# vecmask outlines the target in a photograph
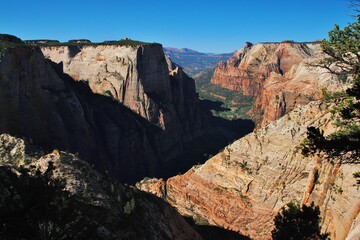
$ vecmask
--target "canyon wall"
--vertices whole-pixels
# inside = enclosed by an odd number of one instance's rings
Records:
[[[155,194],[163,198],[176,208],[182,215],[191,216],[195,219],[202,219],[212,225],[220,226],[249,236],[254,239],[271,239],[271,231],[273,227],[273,218],[282,207],[292,201],[300,203],[309,204],[313,202],[320,207],[322,231],[330,233],[331,239],[344,239],[349,235],[359,236],[357,231],[360,225],[360,210],[359,187],[353,173],[360,171],[360,165],[352,163],[353,159],[346,154],[340,159],[330,159],[324,154],[317,154],[311,157],[304,157],[299,149],[309,126],[320,127],[326,135],[335,131],[335,127],[331,123],[331,114],[328,109],[332,107],[322,102],[312,102],[304,106],[299,106],[285,116],[250,134],[228,146],[221,152],[210,159],[205,164],[195,166],[183,175],[176,176],[165,181],[161,179],[144,180],[136,185],[141,189]]]
[[[160,45],[118,46],[110,45],[86,46],[81,48],[74,46],[47,48],[58,53],[57,57],[63,60],[58,64],[47,61],[39,48],[24,45],[2,51],[0,58],[0,131],[32,139],[39,145],[50,149],[57,148],[79,154],[81,158],[96,166],[98,170],[107,171],[121,181],[132,182],[147,176],[154,176],[166,171],[165,164],[175,164],[171,161],[182,152],[183,145],[206,131],[206,119],[198,107],[193,80],[179,70],[170,77],[167,63]],[[72,59],[75,65],[70,65],[74,72],[66,72],[66,64]],[[67,61],[64,57],[73,56]],[[71,76],[77,79],[82,81],[75,81]]]
[[[293,109],[299,104],[302,105],[306,104],[313,100],[319,99],[323,88],[333,90],[337,90],[341,87],[335,78],[319,67],[313,67],[310,65],[317,62],[325,56],[319,43],[305,43],[284,42],[280,43],[262,43],[256,44],[246,43],[244,48],[235,53],[230,59],[225,62],[220,62],[215,70],[211,82],[234,91],[239,91],[248,96],[252,96],[256,98],[255,102],[249,113],[256,121],[258,128],[267,124],[279,118]]]
[[[203,128],[200,121],[202,117],[197,103],[198,99],[195,89],[194,81],[190,78],[178,67],[165,57],[161,44],[144,44],[133,46],[111,45],[65,46],[55,46],[41,47],[44,56],[52,61],[61,65],[64,73],[69,74],[75,81],[86,81],[94,93],[109,96],[149,121],[151,123],[160,127],[168,132],[172,131],[173,136],[183,135],[184,138],[191,138],[196,134],[200,135]],[[172,139],[167,139],[168,143]],[[177,139],[181,136],[173,138]]]

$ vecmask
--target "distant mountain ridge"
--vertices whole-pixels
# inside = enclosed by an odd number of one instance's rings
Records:
[[[167,51],[175,53],[192,53],[197,54],[206,55],[206,53],[202,53],[195,50],[194,50],[187,48],[183,48],[179,49],[177,48],[168,47],[164,48],[164,51]]]
[[[204,70],[216,67],[217,63],[221,61],[225,61],[233,55],[233,53],[225,53],[221,54],[207,53],[198,52],[198,51],[186,48],[181,48],[181,49],[169,47],[164,47],[164,53],[174,62],[182,67],[184,71],[192,77],[196,74]]]

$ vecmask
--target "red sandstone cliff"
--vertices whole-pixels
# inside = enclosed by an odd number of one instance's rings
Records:
[[[299,150],[300,143],[306,136],[307,126],[320,127],[326,135],[332,133],[335,129],[331,122],[331,115],[328,110],[329,106],[318,102],[312,102],[305,106],[300,106],[285,116],[250,134],[228,146],[221,152],[202,165],[195,166],[185,174],[173,177],[166,181],[154,179],[140,182],[136,185],[141,189],[155,194],[165,199],[176,208],[182,215],[192,216],[196,219],[206,219],[210,224],[219,226],[236,231],[256,239],[271,239],[271,231],[273,227],[273,219],[280,208],[291,201],[308,204],[314,203],[320,207],[322,219],[321,223],[323,231],[330,233],[331,239],[342,240],[351,235],[358,239],[359,235],[360,203],[359,186],[353,176],[354,172],[360,171],[360,164],[351,164],[352,159],[344,155],[341,162],[335,159],[329,160],[322,154],[312,157],[304,157]]]
[[[228,61],[219,63],[211,80],[213,84],[218,84],[222,87],[236,91],[240,91],[245,95],[256,97],[255,103],[249,113],[256,121],[259,127],[263,126],[279,118],[293,109],[298,104],[303,105],[321,97],[321,88],[333,88],[338,87],[331,75],[325,73],[323,69],[309,66],[309,63],[313,63],[324,57],[319,43],[303,43],[283,42],[281,43],[262,43],[253,45],[250,43],[246,43],[245,47],[234,54]]]

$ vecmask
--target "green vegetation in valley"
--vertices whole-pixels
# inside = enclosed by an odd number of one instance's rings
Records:
[[[303,205],[301,206],[291,202],[282,208],[275,218],[274,221],[275,228],[272,232],[272,239],[277,240],[289,239],[296,240],[310,240],[308,239],[317,240],[328,239],[328,234],[321,234],[320,221],[320,212],[319,207],[309,206]]]
[[[194,77],[197,90],[199,94],[200,99],[205,100],[204,103],[206,108],[210,109],[210,110],[214,116],[221,117],[229,120],[238,119],[247,119],[251,118],[246,114],[251,108],[254,101],[254,97],[245,96],[240,92],[238,92],[223,88],[218,85],[211,83],[211,78],[215,69],[209,69]]]

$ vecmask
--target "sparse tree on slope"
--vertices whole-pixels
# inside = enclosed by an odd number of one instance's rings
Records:
[[[320,234],[320,212],[318,207],[302,205],[301,207],[291,202],[282,208],[274,220],[275,227],[272,233],[272,238],[275,240],[318,240],[327,239],[328,234]]]
[[[341,29],[337,24],[335,28],[329,32],[329,40],[322,41],[322,49],[329,56],[320,62],[320,66],[339,76],[342,80],[351,82],[351,87],[347,89],[344,94],[334,94],[326,97],[332,98],[336,105],[332,111],[334,115],[335,123],[341,129],[325,138],[319,129],[312,127],[308,129],[308,137],[303,146],[303,152],[305,155],[314,152],[319,149],[327,152],[332,156],[340,156],[347,152],[351,152],[354,163],[360,160],[360,99],[360,15],[358,15],[356,21]]]

